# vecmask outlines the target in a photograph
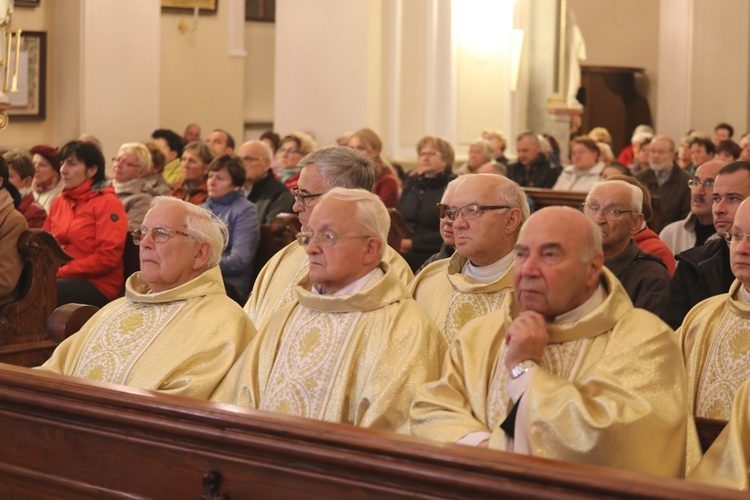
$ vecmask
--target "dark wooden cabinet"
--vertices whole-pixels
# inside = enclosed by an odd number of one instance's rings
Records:
[[[582,123],[582,133],[588,133],[593,127],[604,127],[608,129],[612,137],[615,157],[629,143],[634,129],[639,124],[652,124],[651,112],[647,99],[639,94],[636,87],[636,74],[643,74],[643,68],[600,66],[582,66],[581,70],[584,108]]]

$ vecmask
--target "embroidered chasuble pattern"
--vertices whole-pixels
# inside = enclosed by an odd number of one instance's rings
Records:
[[[485,315],[500,309],[507,295],[507,290],[488,293],[473,293],[453,292],[443,326],[442,331],[446,341],[450,345],[462,327],[471,320]]]
[[[580,368],[581,362],[589,350],[590,339],[585,338],[578,340],[547,345],[544,351],[540,365],[546,372],[558,377],[568,380],[574,380]],[[510,399],[506,389],[510,380],[510,373],[503,367],[508,345],[502,342],[497,364],[487,400],[487,415],[490,429],[496,428],[506,417],[509,410]]]
[[[299,307],[288,329],[289,335],[284,338],[268,381],[260,409],[275,412],[322,420],[324,416],[339,370],[347,352],[356,327],[362,315],[361,312],[332,314]]]
[[[81,356],[72,375],[82,378],[120,384],[125,384],[132,369],[145,351],[186,304],[186,300],[160,304],[141,304],[126,300],[107,317],[107,321],[102,321],[96,328],[100,331],[89,337],[81,350]]]
[[[266,313],[265,318],[272,316],[275,312],[285,305],[297,301],[296,288],[297,283],[306,275],[309,270],[309,258],[306,253],[296,267],[293,274],[287,282],[282,292],[274,304],[272,304],[268,313]]]
[[[695,415],[699,417],[727,420],[730,416],[732,400],[741,383],[750,377],[750,340],[747,329],[747,319],[737,315],[728,310],[723,315],[721,322],[712,339],[698,387],[695,405]]]

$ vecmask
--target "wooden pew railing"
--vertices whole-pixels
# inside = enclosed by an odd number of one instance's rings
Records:
[[[253,281],[263,267],[274,254],[295,240],[297,234],[301,228],[301,224],[297,215],[292,213],[281,213],[275,217],[271,224],[261,224],[260,229],[260,240],[255,259]]]
[[[203,492],[209,498],[303,498],[493,498],[502,496],[555,498],[578,497],[740,498],[734,491],[583,464],[566,463],[454,445],[438,446],[416,438],[156,394],[140,390],[61,377],[7,365],[0,365],[0,416],[2,453],[0,457],[0,494],[4,497],[62,498],[99,497],[198,498]]]
[[[697,417],[695,417],[695,422],[701,447],[704,453],[710,446],[728,423],[725,421],[715,420]]]
[[[10,363],[25,366],[36,366],[46,360],[61,339],[47,336],[47,320],[55,309],[57,300],[56,276],[58,268],[64,263],[73,259],[61,249],[57,241],[51,233],[37,229],[30,229],[21,234],[18,243],[18,249],[24,262],[24,270],[14,293],[0,300],[0,362]]]
[[[391,222],[388,237],[388,245],[390,246],[398,252],[401,247],[401,243],[404,238],[408,238],[413,234],[413,230],[407,225],[401,213],[396,208],[389,208],[388,210]]]

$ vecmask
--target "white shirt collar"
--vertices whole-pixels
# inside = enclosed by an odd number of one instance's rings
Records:
[[[380,267],[377,267],[368,273],[360,278],[340,289],[332,294],[327,293],[319,284],[315,283],[311,289],[312,293],[323,295],[339,296],[346,295],[353,295],[359,292],[367,286],[370,280],[376,281],[382,277],[384,273]]]
[[[596,290],[589,299],[579,306],[571,310],[556,317],[553,322],[557,324],[575,322],[579,320],[587,314],[603,303],[606,298],[606,294],[603,285],[600,283]]]
[[[746,303],[750,303],[750,293],[746,288],[744,284],[742,284],[739,288],[739,290],[737,298],[739,302]]]
[[[515,253],[511,251],[499,260],[486,266],[479,267],[467,260],[462,269],[461,274],[471,278],[482,283],[490,283],[499,280],[508,270],[514,261]]]

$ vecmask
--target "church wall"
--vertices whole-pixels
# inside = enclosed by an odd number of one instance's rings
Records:
[[[649,102],[653,117],[656,113],[657,105],[657,89],[659,62],[659,2],[652,0],[568,0],[568,8],[573,10],[586,44],[587,57],[583,65],[637,67],[645,69],[645,78],[638,78],[636,82],[639,91]]]
[[[176,26],[182,18],[192,26],[192,14],[181,14],[163,13],[161,17],[161,111],[160,126],[173,129],[181,135],[188,122],[198,122],[202,129],[202,137],[206,138],[210,131],[216,128],[224,128],[239,142],[244,137],[245,83],[245,57],[230,56],[230,2],[235,0],[218,1],[218,12],[213,15],[200,15],[195,31],[181,34]]]
[[[244,119],[246,123],[264,123],[273,122],[274,112],[275,52],[275,23],[247,22],[245,26],[245,47],[247,54],[245,68]]]

